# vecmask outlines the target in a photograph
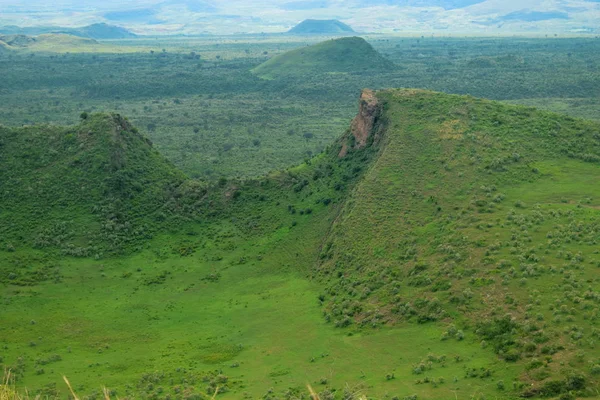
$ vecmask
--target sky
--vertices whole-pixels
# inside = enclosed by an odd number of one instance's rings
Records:
[[[221,34],[270,32],[284,32],[305,19],[338,19],[350,25],[359,32],[401,33],[405,32],[438,33],[502,33],[507,34],[523,32],[542,33],[579,33],[600,34],[600,0],[254,0],[97,0],[85,1],[63,0],[0,0],[0,25],[37,26],[59,26],[72,27],[101,22],[122,26],[141,34],[204,33]]]

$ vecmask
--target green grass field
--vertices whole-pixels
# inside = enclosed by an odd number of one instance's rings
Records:
[[[592,396],[597,393],[598,279],[599,201],[598,124],[527,108],[423,91],[402,90],[377,93],[375,108],[360,114],[375,116],[363,149],[356,126],[319,156],[295,168],[254,181],[224,181],[209,188],[201,198],[188,198],[195,183],[184,180],[143,143],[134,129],[117,117],[90,116],[75,128],[80,145],[58,128],[48,131],[53,146],[71,145],[64,158],[83,160],[70,172],[105,185],[104,196],[120,196],[119,227],[127,232],[146,231],[114,249],[114,237],[106,232],[114,216],[92,213],[94,197],[77,197],[66,211],[53,206],[53,216],[42,213],[35,226],[77,217],[85,226],[40,249],[32,249],[31,221],[24,218],[29,207],[41,207],[38,196],[18,197],[32,192],[29,182],[11,176],[1,189],[22,200],[6,204],[0,216],[14,222],[0,244],[3,313],[0,331],[0,355],[4,367],[16,374],[18,388],[51,397],[67,394],[60,375],[67,375],[79,395],[101,396],[100,388],[107,385],[116,396],[143,398],[209,398],[220,388],[219,398],[307,398],[306,384],[313,385],[324,399],[354,398],[362,393],[370,398],[433,399]],[[19,129],[20,138],[30,145],[0,146],[13,160],[25,159],[47,139],[41,127]],[[60,154],[44,171],[48,189],[61,205],[67,194],[58,182],[66,182]],[[87,158],[103,153],[118,166],[115,172],[131,179],[114,188]],[[68,257],[83,238],[104,254],[98,257]],[[163,223],[143,209],[165,201]],[[18,168],[34,180],[39,172],[36,163],[26,161]],[[136,180],[146,180],[150,190],[136,193]],[[168,178],[180,188],[161,189]],[[121,134],[110,133],[113,126],[124,126]],[[4,128],[2,140],[16,136]]]
[[[219,239],[232,235],[227,225],[211,240],[201,234],[197,237],[163,236],[147,244],[149,249],[130,257],[97,261],[58,258],[45,260],[61,270],[61,283],[45,283],[31,287],[4,287],[3,294],[2,356],[6,366],[22,366],[22,385],[45,394],[66,393],[60,375],[67,375],[79,395],[98,393],[102,384],[114,390],[119,397],[140,396],[145,398],[212,393],[210,387],[214,378],[205,378],[215,371],[227,377],[228,392],[218,398],[258,398],[268,393],[286,398],[284,393],[305,393],[305,384],[310,383],[321,392],[331,388],[378,397],[389,394],[401,397],[426,392],[430,398],[447,398],[453,391],[468,396],[480,393],[493,393],[499,398],[505,398],[494,391],[495,379],[465,378],[465,368],[500,368],[502,378],[510,381],[517,376],[512,368],[506,367],[492,354],[472,346],[473,334],[450,347],[439,340],[444,326],[435,324],[424,327],[407,324],[379,330],[338,330],[323,320],[318,299],[323,287],[305,277],[316,256],[315,250],[331,219],[331,211],[314,213],[312,222],[256,239]],[[424,388],[414,383],[413,366],[433,355],[446,357],[447,361],[436,363],[428,374],[432,380],[444,379],[446,383]],[[3,263],[48,258],[44,253],[19,252],[2,255]],[[202,243],[191,256],[175,256],[172,249],[191,243]],[[164,281],[156,278],[169,271]],[[396,379],[385,380],[392,373]]]
[[[309,48],[318,38],[254,37],[149,38],[80,43],[63,40],[54,46],[0,52],[0,168],[0,369],[10,369],[19,391],[54,399],[69,395],[61,377],[66,375],[81,398],[103,399],[102,386],[110,388],[112,398],[179,399],[253,399],[308,399],[307,383],[319,392],[321,400],[384,399],[415,400],[549,398],[564,400],[599,396],[600,253],[600,128],[598,121],[598,39],[368,37],[367,58],[382,55],[387,61],[370,70],[362,60],[321,58],[332,42]],[[285,51],[295,63],[305,49],[314,58],[290,75],[275,73],[262,80],[252,70],[289,65]],[[490,98],[501,102],[413,89],[364,92],[359,117],[351,123],[362,88],[415,87]]]

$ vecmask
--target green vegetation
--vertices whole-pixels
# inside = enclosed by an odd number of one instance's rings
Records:
[[[364,91],[359,114],[345,134],[317,156],[296,167],[252,180],[220,179],[210,186],[189,179],[164,160],[122,116],[81,113],[81,123],[69,128],[42,126],[0,129],[0,153],[3,164],[1,186],[0,292],[3,309],[0,330],[0,362],[13,371],[19,387],[49,398],[67,393],[59,376],[67,375],[79,395],[101,396],[100,385],[110,387],[113,396],[151,398],[210,398],[219,387],[219,398],[303,398],[309,382],[323,399],[354,399],[361,393],[375,398],[425,399],[595,396],[600,358],[597,341],[600,196],[596,183],[600,177],[600,125],[531,108],[419,90]],[[64,228],[49,232],[43,248],[36,247],[37,228],[64,223]],[[100,254],[75,254],[65,251],[84,242],[105,250]],[[110,222],[119,246],[112,248],[113,236],[102,236]],[[95,212],[116,204],[119,208]]]
[[[339,73],[352,73],[359,74],[384,72],[393,69],[393,65],[374,50],[370,44],[360,37],[351,37],[326,41],[306,48],[300,48],[272,58],[252,70],[253,73],[265,79],[272,79],[286,77],[302,77],[316,74]]]
[[[214,181],[222,177],[255,177],[296,164],[322,151],[344,130],[355,111],[355,100],[363,88],[414,87],[533,105],[579,117],[597,119],[597,95],[600,91],[598,70],[600,63],[597,39],[447,38],[366,37],[370,45],[397,66],[382,71],[325,73],[313,70],[306,75],[264,80],[249,72],[264,62],[288,51],[312,45],[323,37],[241,36],[222,38],[144,38],[104,41],[88,46],[48,46],[45,52],[32,52],[27,49],[0,51],[0,68],[4,72],[0,84],[0,122],[10,126],[36,123],[75,124],[82,112],[115,112],[125,116],[154,142],[156,148],[178,167],[193,177]]]
[[[309,19],[301,22],[289,31],[290,34],[329,34],[352,33],[355,31],[351,27],[337,20],[319,20]]]
[[[82,50],[84,48],[102,48],[96,40],[60,33],[55,34],[42,34],[35,37],[31,37],[23,35],[12,35],[0,36],[0,43],[4,44],[5,48],[14,50],[21,49],[26,49],[32,51],[63,51],[75,48]]]
[[[143,137],[123,118],[118,115],[107,116],[102,114],[89,116],[83,112],[81,125],[71,128],[61,128],[54,126],[37,126],[18,129],[0,128],[0,151],[3,167],[0,173],[0,201],[2,208],[0,215],[0,235],[4,241],[26,237],[34,240],[26,243],[36,248],[59,247],[64,254],[99,258],[105,252],[119,252],[128,244],[151,235],[151,221],[167,219],[165,213],[169,212],[167,204],[175,195],[175,190],[190,191],[190,186],[181,186],[185,177],[153,149],[149,140]]]
[[[598,278],[600,125],[573,117],[597,119],[599,55],[597,39],[472,39],[380,37],[344,39],[317,44],[312,37],[152,38],[97,42],[65,35],[33,38],[21,35],[1,38],[0,125],[0,368],[10,368],[19,389],[50,397],[67,395],[60,376],[67,375],[80,395],[102,398],[101,385],[109,386],[111,398],[210,398],[219,387],[219,398],[303,398],[307,382],[325,399],[352,399],[361,394],[376,398],[421,399],[475,398],[513,399],[520,396],[564,399],[597,395],[600,358],[597,348]],[[364,91],[359,116],[345,134],[361,88],[418,87],[490,98],[527,107],[417,90]],[[572,117],[534,110],[530,105],[566,113]]]

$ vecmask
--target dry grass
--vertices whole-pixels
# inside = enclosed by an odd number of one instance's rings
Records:
[[[11,375],[11,373],[8,369],[8,371],[4,371],[3,379],[0,382],[0,400],[30,400],[31,398],[26,390],[24,394],[18,392],[14,384],[14,380]],[[35,400],[39,400],[40,396],[39,395],[33,398]]]

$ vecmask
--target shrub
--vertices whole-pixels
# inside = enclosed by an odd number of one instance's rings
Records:
[[[521,357],[521,355],[519,351],[515,349],[510,349],[504,354],[504,358],[505,360],[510,362],[514,362],[518,361]]]
[[[562,393],[564,394],[560,395],[559,400],[574,400],[576,399],[575,395],[574,395],[570,393]]]
[[[583,375],[579,374],[571,374],[567,377],[566,382],[566,388],[569,390],[580,390],[585,388],[586,384],[586,379]]]
[[[544,397],[553,397],[558,395],[564,392],[566,388],[565,382],[561,381],[554,380],[546,382],[540,389],[540,394]]]

